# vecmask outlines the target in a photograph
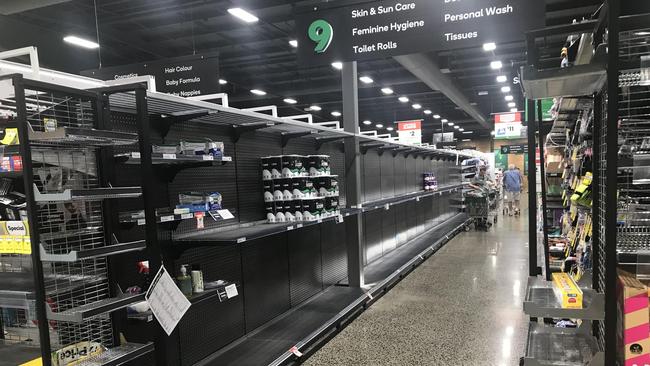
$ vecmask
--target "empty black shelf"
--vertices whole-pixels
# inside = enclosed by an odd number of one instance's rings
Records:
[[[99,257],[104,257],[112,255],[116,255],[136,251],[140,251],[146,248],[146,241],[143,240],[124,243],[118,243],[101,247],[100,247],[78,251],[70,251],[69,253],[61,254],[53,254],[47,253],[45,249],[42,245],[40,246],[41,260],[45,262],[72,262]]]
[[[585,65],[576,65],[571,67],[542,70],[538,70],[532,67],[521,67],[522,81],[526,98],[533,99],[538,99],[556,97],[562,97],[585,96],[592,95],[602,89],[606,81],[607,75],[604,63],[594,63]]]
[[[46,132],[29,130],[29,137],[32,143],[39,144],[72,145],[85,146],[111,146],[130,145],[135,144],[138,140],[137,134],[123,132],[72,127],[60,127],[53,131]]]
[[[212,219],[211,212],[215,215],[217,222],[220,222],[233,219],[233,218],[224,219],[217,211],[219,210],[210,211],[190,212],[192,213],[175,214],[169,209],[161,209],[161,211],[156,213],[156,223],[166,223],[177,222],[196,218],[196,214],[202,214]],[[146,220],[144,217],[144,210],[137,211],[125,212],[120,215],[119,222],[125,224],[131,224],[135,223],[139,226],[146,225]]]
[[[139,197],[142,195],[142,191],[141,187],[114,187],[85,189],[67,189],[62,192],[56,193],[41,193],[36,185],[34,185],[35,202],[61,202],[77,200],[100,200],[107,199],[130,198]]]
[[[48,319],[65,322],[79,323],[96,316],[122,309],[134,303],[144,300],[144,294],[137,294],[135,295],[130,294],[98,301],[60,312],[53,312],[50,307],[46,307]]]
[[[152,153],[152,163],[156,165],[197,165],[201,166],[216,163],[223,163],[232,162],[232,157],[227,156],[217,157],[210,155],[196,155],[174,154]],[[132,152],[130,153],[115,155],[115,159],[119,162],[126,164],[141,164],[140,153],[138,152]]]
[[[153,351],[154,349],[154,344],[150,342],[145,344],[130,343],[126,343],[120,346],[109,349],[96,356],[87,359],[76,365],[81,366],[118,366],[137,359]]]
[[[420,191],[378,200],[364,203],[362,205],[364,212],[385,208],[383,209],[389,209],[393,205],[401,204],[407,202],[427,197],[432,197],[437,195],[441,195],[460,190],[464,184],[460,183],[461,184],[453,184],[439,187],[439,189],[434,191]]]
[[[597,342],[593,336],[589,335],[587,323],[579,328],[559,328],[533,322],[530,322],[527,339],[526,352],[524,359],[524,366],[555,366],[559,365],[566,366],[600,366],[604,365],[603,353],[599,351]]]
[[[210,231],[197,234],[191,234],[174,241],[175,245],[186,246],[191,245],[194,243],[200,246],[209,245],[232,245],[273,235],[279,234],[309,226],[316,225],[326,222],[332,221],[343,222],[340,217],[336,216],[310,221],[286,223],[277,223],[271,224],[266,221],[262,221],[225,226],[221,228]],[[351,212],[342,212],[340,216],[345,217],[351,215]]]

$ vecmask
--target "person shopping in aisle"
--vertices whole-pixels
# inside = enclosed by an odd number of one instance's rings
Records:
[[[522,180],[520,172],[516,169],[514,164],[510,164],[508,170],[504,173],[503,182],[505,198],[504,200],[507,205],[507,209],[510,216],[520,214],[520,210],[519,206],[520,202],[520,195],[522,187]]]

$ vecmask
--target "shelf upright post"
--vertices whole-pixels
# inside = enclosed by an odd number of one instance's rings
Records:
[[[18,126],[20,146],[20,153],[23,165],[23,175],[27,207],[30,236],[32,269],[33,270],[35,294],[35,305],[38,322],[39,336],[39,342],[41,350],[42,366],[52,366],[49,326],[46,313],[46,298],[42,264],[40,257],[40,238],[38,226],[38,207],[36,204],[33,189],[33,168],[29,136],[27,124],[28,125],[25,95],[25,89],[22,76],[14,76],[13,81],[15,92],[16,111],[18,118]]]
[[[547,206],[547,185],[545,163],[545,153],[544,146],[545,136],[542,131],[541,127],[543,118],[540,99],[536,102],[537,106],[536,111],[540,126],[539,133],[540,164],[541,192],[542,202],[541,211],[542,209],[543,248],[545,261],[544,262],[545,274],[546,280],[550,281],[551,277],[549,259],[548,236],[548,230],[547,215],[548,211]],[[529,151],[529,158],[530,156],[530,149]]]
[[[605,354],[605,365],[615,365],[617,361],[617,300],[616,296],[617,268],[617,211],[618,191],[617,187],[618,143],[618,137],[619,71],[619,35],[620,27],[619,23],[620,5],[620,0],[607,0],[607,6],[608,16],[607,20],[608,28],[607,95],[607,105],[606,134],[605,141],[607,146],[605,160],[606,167],[605,224],[605,244],[604,257],[605,269],[605,322],[604,326]]]
[[[152,160],[152,155],[151,130],[148,111],[147,89],[143,86],[138,86],[135,90],[137,120],[142,180],[142,190],[145,218],[145,232],[147,253],[147,257],[149,261],[149,270],[152,275],[158,272],[162,264],[162,252],[158,240],[158,235],[155,208],[155,202],[154,191],[155,193],[154,170]],[[162,345],[167,343],[167,336],[161,326],[156,322],[155,333],[155,353],[156,365],[163,365],[168,363],[167,352],[172,351],[174,347],[166,347]]]
[[[540,274],[540,269],[538,265],[537,250],[537,224],[536,220],[537,216],[536,183],[536,140],[535,101],[530,99],[526,99],[527,111],[526,115],[528,128],[527,129],[528,159],[528,204],[529,214],[528,218],[529,232],[529,276],[536,276]],[[527,66],[537,66],[537,51],[535,41],[535,35],[532,33],[526,33]]]
[[[358,111],[358,87],[357,62],[353,61],[344,63],[342,71],[343,124],[344,131],[356,135],[351,137],[346,137],[344,141],[345,157],[345,178],[346,202],[349,207],[362,209],[361,184],[361,168],[360,164],[361,156],[358,133],[359,120]],[[350,220],[345,220],[346,230],[346,242],[348,258],[348,282],[350,287],[360,287],[364,285],[363,255],[363,214],[360,209],[356,214],[350,216]]]

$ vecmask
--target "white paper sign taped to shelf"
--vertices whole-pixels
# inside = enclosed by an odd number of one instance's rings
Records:
[[[190,301],[185,297],[165,268],[162,266],[154,278],[151,285],[145,295],[145,299],[149,304],[153,314],[167,334],[171,334],[191,305]]]
[[[223,209],[221,210],[217,210],[218,214],[222,217],[221,218],[225,220],[234,218],[234,215],[227,209]]]

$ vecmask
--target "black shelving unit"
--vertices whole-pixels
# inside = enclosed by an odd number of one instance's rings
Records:
[[[34,127],[21,129],[21,155],[31,162],[21,177],[31,197],[30,208],[84,204],[93,205],[93,214],[101,213],[102,221],[90,220],[87,225],[56,230],[40,230],[32,224],[32,258],[39,269],[100,261],[107,271],[80,283],[90,289],[109,282],[109,291],[93,301],[76,301],[65,307],[50,307],[46,305],[47,285],[57,279],[42,273],[28,273],[41,282],[21,294],[20,301],[33,300],[38,304],[43,354],[49,354],[48,321],[106,329],[109,350],[83,364],[190,365],[200,363],[254,338],[277,320],[309,308],[310,299],[326,299],[321,305],[328,309],[299,327],[287,322],[276,326],[280,332],[297,332],[290,340],[303,341],[298,347],[313,349],[326,332],[375,300],[464,228],[467,220],[455,203],[462,200],[463,160],[472,157],[459,152],[410,145],[335,128],[149,91],[143,84],[113,86],[84,91],[36,82],[15,76],[16,82],[50,92],[84,96],[93,113],[85,128],[59,123],[59,131],[47,131]],[[332,172],[340,184],[340,215],[302,222],[266,223],[259,160],[264,155],[330,155]],[[222,287],[190,296],[191,307],[169,337],[148,313],[125,315],[124,308],[143,299],[141,294],[122,294],[121,290],[136,285],[146,291],[150,275],[139,273],[135,264],[147,260],[151,275],[163,266],[175,277],[181,265],[196,265],[202,269],[206,283],[221,280],[235,285],[238,295],[224,300]],[[223,217],[217,212],[173,213],[180,192],[221,192],[223,209],[229,208],[234,218]],[[93,176],[92,184],[55,190],[40,182],[42,172],[34,172],[33,166],[52,165],[53,161],[74,174]],[[205,137],[225,144],[223,157],[153,153],[152,147],[187,141],[205,141]],[[272,341],[276,347],[248,348],[249,354],[280,364],[296,361],[284,354],[291,341],[283,338]],[[346,161],[350,140],[359,145],[359,179],[346,174]],[[81,166],[76,160],[86,156],[53,154],[80,145],[87,148],[96,164],[91,167]],[[87,241],[102,237],[102,246],[72,248],[56,246],[70,235]],[[369,295],[347,279],[360,275],[357,270],[378,282]],[[435,172],[440,187],[435,191],[422,191],[422,172]],[[362,253],[361,268],[350,266],[349,254],[353,245]],[[352,198],[349,187],[359,188],[358,201]],[[361,242],[350,241],[351,233],[361,233]],[[118,341],[121,334],[129,341],[123,345]],[[33,213],[29,221],[43,219]],[[76,283],[64,289],[74,292]],[[204,335],[194,342],[197,333]],[[52,245],[33,244],[44,241]]]
[[[121,344],[119,334],[121,330],[117,320],[120,310],[143,299],[143,294],[122,294],[115,282],[115,273],[110,266],[110,257],[135,252],[140,256],[147,247],[145,240],[117,242],[118,234],[111,225],[113,212],[109,202],[141,199],[143,191],[139,185],[127,186],[113,186],[101,161],[102,153],[119,146],[138,146],[139,134],[115,130],[109,127],[110,123],[102,112],[103,102],[99,93],[31,80],[18,75],[0,77],[3,82],[12,84],[13,90],[8,98],[15,102],[15,121],[19,131],[20,144],[17,151],[14,146],[5,147],[5,154],[19,154],[23,164],[23,172],[4,175],[22,183],[21,190],[25,193],[31,255],[25,254],[31,266],[23,266],[23,272],[4,273],[0,298],[7,299],[11,286],[20,286],[21,290],[13,293],[15,305],[21,306],[29,313],[37,327],[37,341],[12,335],[11,329],[3,344],[6,349],[28,345],[38,350],[28,357],[40,356],[43,365],[52,365],[52,356],[61,348],[83,342],[95,342],[109,349],[99,357],[87,360],[85,364],[119,365],[126,361],[135,360],[153,350],[153,344]],[[19,364],[33,360],[21,358]],[[11,305],[2,300],[4,306]]]
[[[634,204],[643,206],[646,188],[642,180],[634,184],[634,170],[626,169],[647,133],[643,123],[623,123],[628,118],[650,120],[644,97],[649,92],[637,76],[640,65],[639,58],[648,53],[644,50],[632,51],[650,22],[650,14],[621,15],[626,6],[619,1],[607,0],[594,20],[530,32],[527,36],[529,63],[522,70],[524,90],[527,98],[561,97],[562,101],[558,104],[559,112],[548,138],[556,142],[584,146],[591,139],[593,148],[590,165],[586,166],[593,175],[591,186],[592,209],[582,206],[577,210],[591,215],[593,226],[591,237],[591,261],[593,265],[587,280],[579,283],[585,295],[583,309],[564,309],[555,302],[550,283],[531,274],[524,309],[531,318],[527,349],[523,360],[525,365],[533,366],[559,364],[574,365],[615,365],[618,361],[617,331],[619,318],[617,292],[617,273],[620,264],[633,271],[644,260],[635,254],[645,248],[638,236],[647,229],[627,214],[634,211]],[[534,39],[561,34],[580,34],[590,42],[584,48],[594,48],[591,64],[574,66],[563,69],[541,70]],[[561,329],[536,322],[540,318],[569,318],[585,320],[578,329]],[[589,120],[582,120],[588,130],[577,131],[575,122],[583,113],[585,106],[594,110]],[[547,202],[557,202],[559,197],[543,197],[545,209],[558,207],[554,204],[547,206]],[[530,268],[538,268],[536,253],[531,249]],[[576,191],[567,186],[566,193],[569,197]],[[645,164],[640,163],[637,167],[642,169]],[[531,226],[531,236],[536,228]],[[549,261],[548,252],[544,260]]]

